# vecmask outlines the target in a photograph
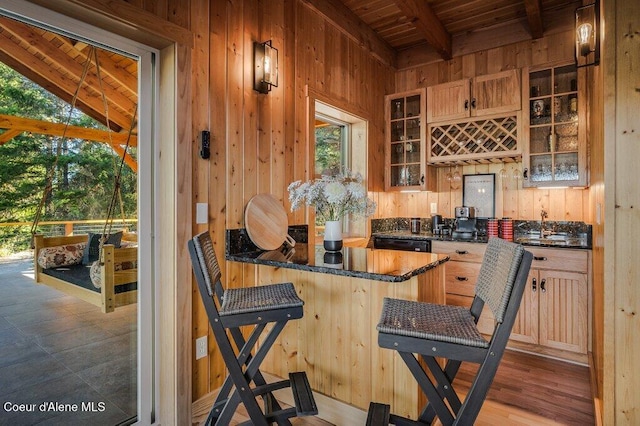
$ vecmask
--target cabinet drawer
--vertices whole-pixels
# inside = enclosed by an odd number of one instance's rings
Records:
[[[588,260],[589,252],[582,250],[556,249],[548,248],[538,248],[526,247],[526,250],[531,251],[534,257],[532,264],[532,268],[542,269],[561,270],[573,272],[588,273]]]
[[[481,264],[475,263],[450,261],[446,263],[445,273],[446,293],[473,297],[475,294],[475,286],[480,269]]]
[[[474,262],[481,263],[486,249],[486,244],[480,243],[450,242],[436,241],[432,241],[432,253],[446,254],[449,255],[451,260],[455,261]]]
[[[446,304],[449,305],[461,306],[463,307],[470,308],[473,301],[473,297],[464,296],[453,294],[447,294],[446,297]]]

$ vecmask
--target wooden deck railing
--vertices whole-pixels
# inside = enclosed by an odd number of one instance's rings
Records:
[[[37,233],[47,236],[66,236],[75,234],[100,233],[104,230],[105,219],[97,219],[93,220],[42,221],[38,223]],[[31,238],[30,231],[32,222],[0,222],[0,256],[23,250],[28,248]],[[137,231],[137,219],[119,219],[113,222],[112,229],[114,232],[126,228],[128,232],[133,232]]]
[[[41,221],[38,225],[38,232],[49,236],[58,235],[68,235],[92,232],[101,232],[104,227],[105,219],[97,219],[93,220],[79,220],[57,221]],[[123,224],[122,218],[113,222],[114,227],[126,226],[130,231],[134,231],[137,226],[137,219],[125,219]],[[32,222],[0,222],[0,228],[14,227],[19,229],[23,228],[30,230]]]

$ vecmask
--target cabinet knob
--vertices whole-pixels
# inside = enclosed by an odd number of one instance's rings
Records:
[[[536,292],[537,290],[537,280],[538,279],[534,278],[532,280],[532,292]]]
[[[528,180],[528,175],[529,173],[528,168],[525,168],[523,172],[523,178],[524,180]]]
[[[534,256],[534,260],[539,261],[546,261],[547,259],[546,257],[542,256]]]
[[[541,292],[544,293],[546,292],[545,283],[546,285],[546,279],[542,279],[540,285]]]
[[[465,100],[464,105],[465,112],[466,111],[470,110],[469,109],[469,100]]]
[[[423,185],[425,182],[425,176],[426,175],[422,174],[420,180]]]
[[[460,255],[464,255],[468,253],[468,251],[464,250],[456,250],[456,253]]]
[[[468,278],[466,277],[458,276],[454,277],[459,281],[468,281]]]
[[[472,98],[471,103],[471,107],[475,109],[476,107],[476,98]]]

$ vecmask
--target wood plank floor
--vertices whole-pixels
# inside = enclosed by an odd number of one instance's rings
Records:
[[[479,417],[475,424],[479,426],[512,425],[595,425],[593,406],[591,399],[590,385],[588,368],[567,363],[513,351],[507,351],[502,361]],[[464,363],[454,383],[458,391],[466,392],[477,368],[474,364]],[[293,425],[327,426],[332,424],[316,417],[304,417],[291,420]],[[234,417],[232,425],[237,425],[248,420],[245,410],[241,407]]]

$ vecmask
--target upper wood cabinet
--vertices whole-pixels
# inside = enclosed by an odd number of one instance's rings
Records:
[[[514,69],[492,74],[427,87],[427,122],[447,121],[472,117],[477,117],[521,110],[520,70]]]
[[[425,88],[411,91],[385,96],[385,133],[386,137],[385,156],[385,189],[401,191],[412,190],[435,190],[437,182],[436,169],[426,166],[426,151]]]
[[[526,187],[560,187],[574,186],[583,187],[588,185],[588,165],[586,135],[586,103],[579,86],[578,70],[573,62],[544,68],[525,69],[523,80],[523,107],[526,111],[525,118],[523,163],[525,179],[522,184]]]

